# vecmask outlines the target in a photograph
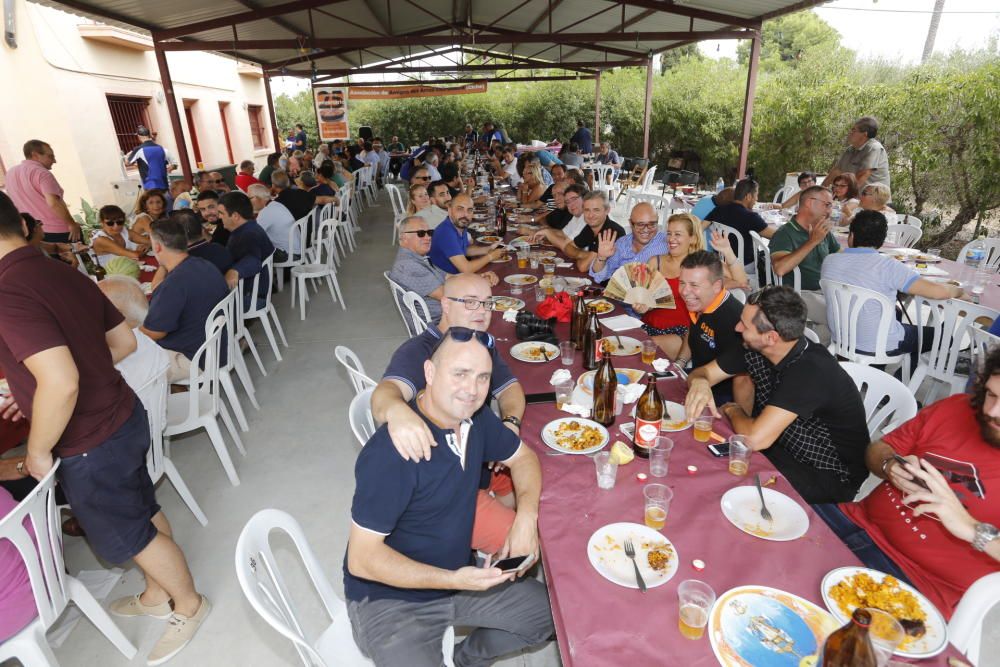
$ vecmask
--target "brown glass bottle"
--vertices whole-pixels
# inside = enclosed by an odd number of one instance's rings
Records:
[[[594,403],[593,408],[593,420],[605,426],[611,426],[615,420],[615,410],[617,383],[617,376],[611,361],[612,356],[607,349],[603,349],[601,360],[594,377],[593,392]]]
[[[503,200],[498,198],[497,211],[498,215],[496,227],[497,229],[497,234],[502,238],[506,237],[507,229],[507,217]]]
[[[582,349],[582,343],[583,333],[587,323],[587,310],[584,299],[583,290],[577,292],[573,302],[573,310],[571,314],[570,329],[570,341],[572,341],[576,349]]]
[[[647,387],[636,405],[634,437],[634,450],[637,456],[644,458],[649,458],[649,451],[655,443],[655,439],[659,436],[663,414],[663,404],[656,385],[656,378],[651,374],[647,374]]]
[[[581,337],[582,347],[583,365],[585,370],[595,370],[601,358],[601,352],[598,346],[602,337],[602,333],[599,321],[595,310],[588,308],[587,322]]]
[[[79,255],[79,259],[88,274],[92,276],[99,281],[104,279],[106,275],[106,271],[99,263],[95,262],[88,252],[81,252]]]
[[[489,187],[491,196],[496,196],[495,184],[495,180],[493,175],[491,171],[488,178]]]
[[[869,628],[872,619],[870,613],[864,609],[858,608],[853,612],[852,619],[845,625],[831,634],[827,638],[824,644],[819,665],[823,667],[876,667],[877,663],[873,646],[869,634]]]

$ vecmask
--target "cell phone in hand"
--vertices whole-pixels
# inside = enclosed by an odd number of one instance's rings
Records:
[[[914,464],[907,460],[903,457],[898,454],[893,453],[893,458],[898,464],[903,465],[907,464],[914,465],[919,467],[919,464]],[[928,486],[924,480],[915,475],[913,475],[912,481],[926,490],[930,490]]]
[[[520,556],[502,559],[492,564],[491,567],[498,568],[505,573],[510,573],[519,571],[526,568],[534,562],[534,554],[530,555]]]

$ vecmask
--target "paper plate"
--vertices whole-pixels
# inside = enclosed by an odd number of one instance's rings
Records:
[[[922,638],[911,638],[894,651],[896,655],[912,658],[928,658],[939,654],[948,646],[947,623],[934,605],[918,591],[904,582],[900,582],[900,587],[914,595],[927,616],[925,623],[926,633]],[[821,584],[821,594],[825,605],[841,624],[845,624],[850,617],[830,595],[830,590],[837,584],[851,576],[864,572],[880,583],[887,574],[876,570],[862,567],[848,566],[834,569],[825,576]]]
[[[840,626],[832,615],[820,607],[796,595],[768,587],[751,585],[733,588],[719,596],[709,614],[708,631],[712,648],[719,663],[725,667],[799,667],[803,658],[818,655],[826,637]]]
[[[542,439],[545,444],[552,449],[562,453],[583,455],[597,452],[609,443],[609,433],[604,426],[594,421],[578,417],[564,417],[549,422],[542,430]],[[575,422],[582,427],[590,427],[597,430],[601,437],[599,443],[583,449],[574,449],[559,444],[557,438],[557,432],[560,426],[571,422]]]
[[[518,298],[510,296],[495,296],[490,299],[494,305],[494,309],[499,312],[502,312],[510,310],[519,311],[525,307],[525,302]]]
[[[512,254],[507,253],[494,260],[491,260],[490,264],[500,264],[510,262],[513,258]]]
[[[514,274],[505,277],[504,282],[508,284],[520,286],[530,285],[538,282],[538,278],[536,276],[528,274]]]
[[[760,499],[755,486],[741,486],[730,489],[723,495],[720,502],[723,514],[731,523],[744,532],[759,538],[772,541],[790,541],[800,538],[807,532],[809,525],[808,516],[799,504],[788,496],[777,491],[766,488],[762,489],[767,508],[773,518],[771,522],[765,521],[760,515],[761,506]]]
[[[623,386],[641,381],[646,372],[638,369],[619,368],[615,368],[616,373],[619,385]],[[587,371],[579,376],[576,385],[589,395],[593,395],[593,386],[594,376],[596,371]]]
[[[641,343],[637,339],[627,336],[609,336],[604,338],[605,342],[613,347],[611,354],[614,356],[632,356],[641,352],[642,347]],[[622,343],[619,345],[619,338]]]
[[[588,541],[587,550],[588,559],[596,571],[608,581],[627,588],[638,589],[631,560],[625,555],[624,542],[627,537],[631,539],[636,551],[635,560],[647,589],[661,586],[670,580],[678,571],[679,555],[671,542],[659,532],[642,524],[625,522],[607,525],[595,531]],[[663,570],[655,570],[649,565],[648,554],[654,547],[673,553]]]
[[[588,285],[591,283],[590,279],[570,276],[558,276],[565,281],[568,289],[575,290]],[[552,285],[552,278],[547,276],[541,279],[540,284],[543,287],[548,287]]]
[[[558,347],[550,343],[544,342],[522,342],[513,346],[510,351],[512,357],[520,361],[531,363],[543,363],[556,360],[560,358],[560,352]]]

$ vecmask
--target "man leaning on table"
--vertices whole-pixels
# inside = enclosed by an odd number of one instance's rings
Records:
[[[444,329],[432,354],[422,365],[426,386],[408,406],[437,446],[433,456],[425,460],[405,460],[397,454],[389,428],[383,425],[364,446],[355,466],[356,487],[352,505],[352,522],[344,567],[345,596],[355,639],[361,651],[379,666],[436,667],[442,664],[442,639],[448,627],[458,625],[473,630],[454,650],[454,665],[488,665],[501,656],[543,643],[552,635],[554,625],[544,584],[530,577],[514,580],[522,574],[472,565],[472,538],[476,495],[483,463],[497,459],[508,467],[517,487],[518,512],[499,556],[538,556],[537,521],[542,472],[536,455],[487,408],[481,409],[490,389],[494,340],[487,333],[465,328]]]
[[[409,403],[424,387],[423,365],[448,328],[459,327],[485,332],[491,321],[490,299],[491,291],[486,281],[478,276],[464,274],[446,280],[443,292],[441,320],[436,326],[432,324],[421,334],[407,341],[395,351],[372,397],[372,415],[377,422],[387,423],[392,442],[404,459],[417,461],[430,458],[435,442],[431,431]],[[475,548],[492,554],[500,549],[513,521],[513,513],[510,509],[514,502],[509,475],[502,473],[484,474],[484,486],[477,500],[477,510],[473,541]],[[523,389],[494,346],[490,350],[492,358],[492,375],[489,394],[497,400],[503,422],[512,432],[519,433],[526,403]]]
[[[449,274],[466,273],[473,274],[482,270],[491,262],[503,256],[506,251],[501,247],[472,244],[467,227],[471,223],[474,206],[472,200],[467,195],[459,194],[449,202],[448,217],[436,227],[429,256],[434,265]]]
[[[617,239],[612,231],[605,231],[600,234],[596,256],[590,267],[590,275],[596,282],[603,283],[609,280],[616,270],[626,263],[645,263],[657,255],[667,255],[669,251],[664,233],[658,230],[658,216],[654,207],[649,202],[641,202],[634,206],[630,215],[631,233]]]
[[[917,416],[868,446],[865,459],[869,472],[885,480],[861,501],[834,505],[815,505],[814,509],[865,565],[891,574],[912,583],[949,618],[964,592],[979,578],[1000,570],[1000,541],[997,528],[1000,523],[1000,383],[1000,348],[994,348],[987,356],[971,395],[959,394],[944,399],[920,411]],[[895,461],[894,454],[900,455],[908,461],[906,466]],[[923,490],[914,478],[922,480],[928,488]]]
[[[745,349],[728,349],[713,361],[692,371],[688,378],[689,389],[685,407],[690,420],[707,408],[718,416],[728,417],[735,433],[747,436],[753,449],[762,452],[808,503],[826,503],[852,500],[866,477],[865,456],[868,434],[863,403],[853,380],[824,347],[810,342],[803,335],[806,318],[805,303],[790,287],[769,287],[750,295],[736,328],[742,336]],[[754,385],[753,405],[749,411],[734,402],[716,409],[711,387],[740,373],[748,373]]]

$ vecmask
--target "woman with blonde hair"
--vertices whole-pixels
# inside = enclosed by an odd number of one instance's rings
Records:
[[[872,183],[864,186],[860,192],[860,202],[852,206],[849,201],[844,207],[844,221],[841,223],[848,226],[858,210],[867,210],[878,211],[884,215],[889,225],[897,224],[897,213],[887,205],[891,198],[890,187],[882,183]]]
[[[539,162],[533,161],[527,163],[524,168],[522,176],[523,180],[518,186],[518,195],[519,201],[522,205],[536,208],[545,205],[540,200],[546,189],[541,171],[541,167]]]
[[[648,267],[663,275],[671,289],[675,304],[675,309],[656,308],[650,309],[637,304],[633,309],[642,316],[643,328],[670,359],[674,361],[682,348],[691,320],[684,301],[680,294],[679,281],[682,261],[691,253],[705,249],[701,220],[690,213],[686,212],[672,215],[668,220],[666,233],[668,254],[656,256],[649,260]],[[712,249],[719,253],[723,262],[726,287],[746,287],[748,280],[741,261],[735,254],[727,237],[719,232],[713,232],[711,236]]]
[[[133,243],[138,244],[150,245],[150,232],[151,224],[166,214],[166,198],[164,192],[158,189],[151,189],[143,192],[138,200],[134,211],[132,224],[128,231],[128,237]]]
[[[418,215],[420,211],[431,207],[431,201],[425,185],[415,184],[410,186],[408,194],[409,200],[407,208],[407,215]]]

